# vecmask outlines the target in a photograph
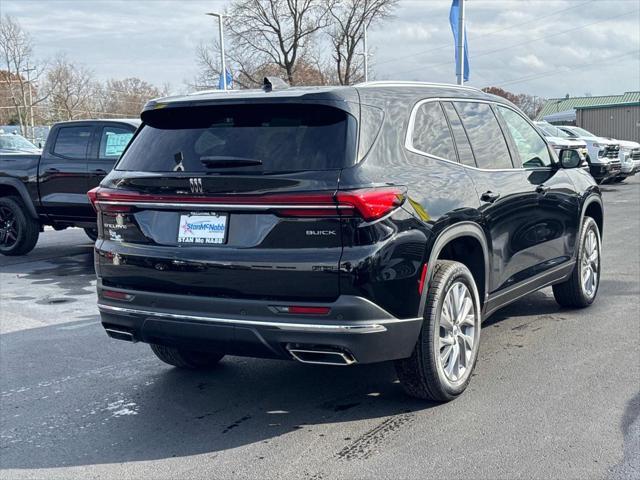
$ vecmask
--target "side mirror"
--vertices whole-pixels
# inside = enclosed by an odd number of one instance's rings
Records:
[[[559,158],[561,167],[566,169],[577,168],[581,166],[582,160],[580,156],[576,150],[568,149],[562,149],[559,153]]]

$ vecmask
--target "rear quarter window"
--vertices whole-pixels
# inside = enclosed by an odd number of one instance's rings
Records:
[[[423,153],[452,161],[457,161],[456,153],[447,120],[442,109],[439,102],[425,102],[416,109],[411,139],[413,148]]]

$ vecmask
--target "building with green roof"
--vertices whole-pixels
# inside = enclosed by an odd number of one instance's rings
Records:
[[[538,115],[537,120],[545,120],[557,124],[573,124],[585,129],[599,136],[616,138],[622,140],[631,140],[640,142],[640,91],[633,91],[618,95],[558,98],[553,98],[548,100]]]

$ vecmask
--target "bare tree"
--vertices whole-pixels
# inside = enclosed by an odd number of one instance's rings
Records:
[[[92,118],[95,104],[94,102],[95,84],[92,72],[84,67],[73,64],[63,56],[59,56],[47,73],[47,88],[49,95],[48,99],[49,121],[59,121],[86,118]]]
[[[34,123],[34,107],[46,99],[46,92],[42,92],[38,96],[37,82],[44,70],[44,65],[36,66],[33,57],[33,45],[29,34],[22,29],[18,22],[9,16],[0,17],[0,78],[2,89],[3,100],[1,105],[3,109],[12,109],[23,135],[27,135],[27,126]]]
[[[100,99],[100,105],[99,109],[102,114],[113,117],[138,117],[143,107],[149,100],[166,95],[166,87],[161,89],[147,82],[135,77],[121,79],[113,79],[109,80],[100,89],[97,95]]]
[[[338,82],[342,85],[348,85],[364,80],[364,58],[357,50],[363,41],[365,28],[369,28],[373,24],[390,16],[393,10],[397,6],[398,0],[342,0],[337,2],[333,0],[325,0],[331,20],[328,32],[333,49],[333,56]]]
[[[299,61],[305,58],[311,37],[326,25],[327,15],[327,6],[324,0],[233,0],[228,9],[225,23],[231,42],[229,53],[230,60],[237,66],[237,81],[244,85],[255,85],[260,83],[262,72],[282,73],[291,85],[299,83],[296,74]]]

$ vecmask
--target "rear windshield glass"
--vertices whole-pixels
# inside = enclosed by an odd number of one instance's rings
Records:
[[[356,120],[341,109],[315,104],[253,104],[209,107],[171,108],[149,112],[143,116],[145,124],[124,154],[117,166],[117,170],[130,170],[152,172],[169,172],[174,171],[197,172],[219,171],[226,172],[268,173],[307,170],[324,170],[340,168],[353,165],[355,158],[356,134]]]

